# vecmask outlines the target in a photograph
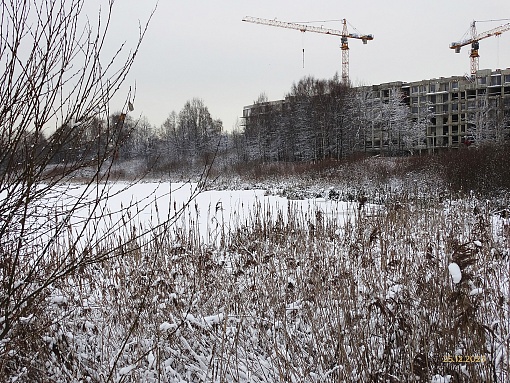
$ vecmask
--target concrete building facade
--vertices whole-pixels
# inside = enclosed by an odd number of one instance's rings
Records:
[[[478,140],[501,140],[509,138],[510,128],[510,68],[503,70],[479,70],[474,77],[468,76],[459,76],[410,82],[392,82],[363,88],[372,92],[373,99],[387,104],[392,94],[396,90],[400,92],[403,103],[408,106],[410,118],[414,121],[426,121],[422,126],[425,130],[423,139],[419,143],[417,148],[432,151],[471,145]],[[365,146],[367,151],[382,151],[387,144],[381,135],[384,134],[376,129],[366,135]]]

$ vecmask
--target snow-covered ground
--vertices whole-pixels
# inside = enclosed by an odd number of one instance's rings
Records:
[[[6,361],[3,373],[12,381],[29,381],[43,370],[46,380],[63,381],[172,382],[352,382],[423,381],[432,383],[462,381],[490,382],[509,378],[510,322],[509,275],[510,219],[492,213],[489,203],[472,198],[415,205],[410,198],[384,207],[343,202],[323,197],[290,200],[259,189],[197,191],[197,184],[144,183],[132,185],[116,183],[89,188],[79,184],[63,185],[31,204],[30,222],[23,222],[40,243],[50,238],[58,244],[35,262],[30,258],[40,247],[30,245],[13,278],[4,280],[11,290],[9,316],[0,316],[0,331],[9,327],[0,343],[0,353]],[[64,224],[57,241],[52,237],[58,224]],[[480,362],[455,363],[456,358]],[[69,245],[76,239],[81,250]]]
[[[286,221],[289,211],[298,212],[315,223],[318,215],[328,219],[334,218],[341,225],[355,216],[358,211],[358,203],[339,201],[321,197],[298,200],[292,200],[275,195],[270,195],[263,189],[245,190],[212,190],[200,191],[196,183],[167,183],[145,182],[132,185],[119,182],[106,186],[101,184],[91,189],[79,184],[63,186],[44,198],[44,203],[38,204],[36,225],[47,226],[47,219],[58,220],[70,206],[79,205],[70,218],[69,226],[74,235],[90,241],[91,238],[99,239],[113,233],[136,227],[140,232],[147,231],[162,224],[169,223],[170,233],[180,230],[193,230],[194,235],[199,235],[200,243],[217,245],[223,236],[243,226],[249,228],[255,220],[268,218],[274,221],[280,216]],[[367,205],[366,209],[374,209],[377,207]],[[90,221],[92,206],[95,210]],[[93,206],[97,200],[99,206]]]

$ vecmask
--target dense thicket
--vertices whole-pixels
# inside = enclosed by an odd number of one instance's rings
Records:
[[[269,103],[263,95],[256,101],[252,108],[252,116],[246,117],[244,135],[244,160],[281,161],[294,161],[321,160],[327,158],[340,158],[354,149],[359,136],[356,135],[354,124],[349,124],[352,108],[352,90],[339,81],[337,77],[327,81],[320,81],[308,76],[292,86],[291,90],[283,102]]]
[[[109,56],[103,49],[108,27],[113,11],[113,1],[107,2],[95,22],[84,15],[84,0],[16,0],[0,3],[0,61],[2,68],[0,76],[0,381],[72,381],[63,374],[51,379],[44,370],[51,357],[51,350],[46,341],[59,325],[61,318],[57,316],[44,317],[50,305],[49,292],[87,265],[95,265],[112,257],[113,248],[124,245],[117,242],[107,250],[99,245],[109,234],[97,230],[97,221],[106,216],[102,203],[108,201],[108,181],[113,161],[129,134],[125,127],[126,116],[135,96],[130,90],[125,93],[125,104],[118,116],[109,118],[109,102],[118,93],[132,65],[144,36],[147,25],[140,24],[139,37],[131,41],[132,50],[127,52],[124,45]],[[88,174],[80,193],[76,195],[68,179],[81,172]],[[47,134],[48,128],[55,130],[52,135]],[[84,214],[78,214],[79,209],[84,209]],[[61,361],[67,356],[59,355]]]

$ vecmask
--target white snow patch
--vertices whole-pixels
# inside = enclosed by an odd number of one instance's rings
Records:
[[[301,300],[297,300],[299,301],[293,302],[291,303],[286,305],[286,310],[289,311],[296,311],[301,309],[302,308],[302,304]]]
[[[42,338],[46,343],[50,343],[51,344],[55,343],[55,339],[53,337],[47,336],[43,336]]]
[[[16,289],[25,283],[22,281],[15,281],[13,285],[13,288]]]
[[[217,324],[221,322],[223,320],[224,316],[223,312],[218,314],[209,316],[207,316],[203,318],[204,322],[208,324],[209,325]]]
[[[469,294],[471,296],[477,295],[483,293],[483,288],[474,288],[476,289],[472,289]]]
[[[436,375],[432,377],[431,383],[450,383],[451,379],[451,375],[445,375],[444,377],[440,375]]]
[[[149,364],[149,368],[150,370],[153,366],[155,361],[155,357],[152,351],[150,351],[150,352],[147,356],[147,360]]]
[[[93,330],[95,327],[95,325],[91,322],[87,320],[86,320],[84,324],[85,328],[88,330]]]
[[[462,277],[462,274],[460,268],[457,263],[452,262],[454,263],[449,264],[448,268],[453,281],[453,283],[457,284],[461,281]]]
[[[59,304],[63,304],[67,303],[67,298],[63,296],[55,296],[50,299],[51,303]]]
[[[476,241],[473,241],[474,245],[478,247],[482,247],[482,243],[478,240],[474,240]]]
[[[119,375],[126,375],[130,373],[136,367],[133,365],[131,365],[120,369],[119,371]]]
[[[461,372],[468,377],[470,377],[470,374],[468,370],[466,365],[465,364],[460,366]]]
[[[28,323],[32,319],[34,315],[32,314],[28,315],[30,316],[24,317],[20,317],[20,322],[24,323]]]
[[[388,291],[386,295],[386,299],[394,299],[396,295],[402,291],[403,287],[402,285],[398,284],[397,285],[391,286]]]
[[[164,322],[159,326],[159,330],[161,331],[165,331],[176,328],[177,326],[178,325],[174,323],[172,324],[168,322]]]

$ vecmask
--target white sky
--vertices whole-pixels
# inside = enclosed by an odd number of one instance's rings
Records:
[[[294,83],[308,74],[320,79],[329,79],[337,72],[341,76],[341,54],[339,37],[241,22],[244,15],[293,22],[339,19],[344,18],[361,33],[374,35],[374,40],[365,45],[359,40],[350,39],[350,79],[356,85],[367,85],[395,81],[411,81],[465,74],[470,72],[469,46],[464,47],[459,55],[449,48],[450,42],[460,40],[469,29],[472,20],[489,20],[510,18],[510,1],[506,0],[303,0],[234,0],[160,0],[145,40],[126,83],[127,87],[136,81],[137,87],[135,114],[146,116],[152,124],[159,127],[172,110],[179,112],[187,101],[195,97],[202,98],[213,118],[221,118],[225,129],[230,130],[242,112],[243,106],[251,104],[264,91],[271,100],[282,99]],[[112,46],[126,40],[128,45],[138,32],[138,20],[145,22],[157,0],[116,0],[110,39]],[[480,69],[488,68],[493,69],[510,67],[510,32],[480,41]],[[477,23],[478,33],[493,28],[509,21]],[[341,22],[318,23],[334,29],[342,29]],[[95,18],[92,3],[106,3],[106,0],[91,0],[91,18]],[[302,64],[302,48],[305,48],[305,68]]]

